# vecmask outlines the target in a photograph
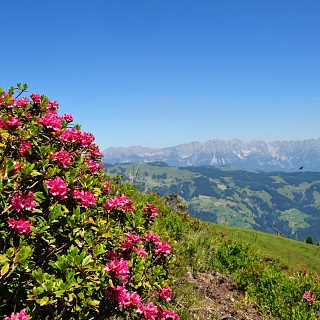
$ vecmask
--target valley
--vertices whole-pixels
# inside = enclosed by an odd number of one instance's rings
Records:
[[[174,167],[161,162],[154,163],[132,163],[111,165],[105,163],[105,170],[108,175],[114,175],[119,174],[136,186],[143,192],[155,192],[163,196],[173,193],[178,194],[184,204],[186,204],[191,215],[204,221],[250,229],[258,230],[264,232],[281,235],[301,241],[305,241],[306,237],[311,236],[316,243],[320,238],[320,173],[303,171],[291,173],[281,172],[266,172],[251,170],[238,169],[228,166],[217,167],[207,166]]]

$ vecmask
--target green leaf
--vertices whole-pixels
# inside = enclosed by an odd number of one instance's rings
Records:
[[[6,256],[10,258],[12,258],[13,257],[15,252],[14,253],[14,248],[10,247],[12,248],[9,248],[6,252]]]
[[[82,292],[80,292],[77,294],[80,299],[84,299],[84,293]]]
[[[0,255],[0,262],[4,262],[9,261],[8,257],[4,255]]]
[[[99,244],[94,247],[93,252],[94,256],[97,256],[101,254],[105,253],[106,250],[105,249],[103,245],[101,244]]]
[[[92,257],[90,254],[84,258],[82,262],[82,266],[86,266],[90,261]]]
[[[64,295],[65,291],[66,290],[58,290],[54,292],[54,295],[58,298],[62,297]]]
[[[0,273],[1,277],[8,272],[10,266],[8,262],[6,262],[1,269]]]
[[[44,305],[48,304],[49,300],[49,297],[46,296],[44,297],[39,300],[37,300],[37,303],[41,304],[40,305],[40,306],[44,306]]]
[[[30,255],[31,257],[31,255],[33,251],[30,246],[26,246],[22,247],[16,255],[14,259],[14,262],[20,262],[26,260]]]
[[[88,304],[92,306],[97,306],[101,303],[99,302],[101,301],[95,300],[88,299]]]

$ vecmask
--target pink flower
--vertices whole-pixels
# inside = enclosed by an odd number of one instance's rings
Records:
[[[105,211],[112,210],[115,208],[120,207],[123,212],[125,212],[128,210],[133,210],[133,203],[127,199],[126,195],[122,194],[124,195],[117,195],[116,197],[106,200],[105,204],[103,207]]]
[[[41,103],[41,95],[39,94],[31,94],[30,96],[34,103]]]
[[[171,247],[169,243],[167,242],[157,242],[156,245],[157,245],[157,249],[154,249],[154,253],[157,254],[160,252],[164,253],[165,257],[166,256],[169,254],[170,254]]]
[[[77,141],[78,131],[76,128],[70,128],[72,129],[67,129],[63,131],[64,132],[60,135],[60,139],[63,141],[70,142],[75,142]]]
[[[141,303],[141,299],[138,293],[137,293],[133,291],[128,292],[124,286],[116,286],[118,287],[109,286],[105,294],[107,298],[110,298],[116,301],[121,305],[125,306],[126,307],[137,306]]]
[[[307,291],[306,291],[303,296],[303,299],[309,300],[309,299],[311,295],[311,293]]]
[[[48,187],[49,191],[51,194],[60,198],[64,198],[66,196],[67,192],[67,188],[66,184],[62,178],[58,176],[57,175],[54,179],[50,179],[46,181],[47,189]]]
[[[17,174],[19,170],[23,167],[22,163],[17,162],[14,167],[13,170],[13,174]]]
[[[167,319],[180,320],[180,318],[174,311],[170,310],[166,310],[159,308],[158,313],[158,319],[163,320]]]
[[[152,242],[156,244],[160,242],[159,236],[153,232],[151,230],[149,233],[144,235],[145,239],[149,242]]]
[[[171,287],[169,286],[165,286],[162,290],[154,292],[157,294],[163,299],[167,301],[170,301],[171,299]]]
[[[123,283],[125,283],[128,281],[129,275],[129,268],[128,261],[121,258],[120,260],[116,259],[111,261],[111,262],[106,263],[104,270],[108,272],[113,272],[117,278],[122,279]]]
[[[46,104],[47,110],[54,110],[58,109],[59,105],[56,101],[48,101]]]
[[[153,219],[157,216],[158,210],[154,205],[150,204],[147,202],[145,207],[144,207],[142,211],[145,213],[147,213],[148,217],[148,221],[151,222],[155,220]]]
[[[74,119],[72,115],[68,113],[66,113],[62,115],[62,119],[66,121],[67,122],[72,122]]]
[[[94,141],[95,137],[94,138],[93,134],[85,132],[81,132],[80,142],[83,147],[87,147]]]
[[[21,191],[16,191],[18,192],[15,192],[12,198],[11,203],[13,210],[20,212],[20,210],[24,209],[28,211],[32,211],[36,206],[36,203],[35,198],[32,192],[33,191],[29,191],[27,195],[23,195]]]
[[[71,159],[69,153],[65,150],[63,149],[57,152],[56,152],[50,156],[50,158],[55,160],[59,162],[65,168],[71,164]]]
[[[317,300],[313,297],[311,297],[311,293],[308,291],[306,291],[303,296],[303,300],[304,299],[312,303],[315,303],[316,301]]]
[[[86,192],[82,190],[74,190],[72,193],[74,198],[83,200],[82,201],[82,207],[86,208],[90,206],[91,205],[95,205],[96,201],[95,197],[94,197],[93,193],[89,192]]]
[[[42,124],[48,128],[50,128],[57,131],[62,129],[61,118],[55,111],[51,111],[49,110],[46,114],[37,120],[38,124]]]
[[[130,291],[128,294],[128,300],[126,304],[126,306],[139,306],[137,305],[141,304],[141,299],[138,293],[133,291]]]
[[[319,276],[317,275],[314,276],[315,280],[319,281],[317,280],[319,280]]]
[[[138,306],[137,313],[139,313],[143,314],[145,318],[152,320],[156,320],[158,317],[158,310],[157,306],[155,306],[152,302],[148,301],[146,305],[147,306],[144,306],[141,304]]]
[[[90,153],[93,158],[101,158],[103,154],[100,151],[97,145],[93,144],[91,144],[88,148],[88,152]]]
[[[138,235],[134,235],[133,236],[132,231],[130,231],[126,233],[125,236],[127,240],[133,243],[141,243],[142,239],[142,237]]]
[[[124,286],[120,286],[114,287],[115,286],[112,286],[108,287],[106,292],[105,294],[106,298],[110,298],[118,302],[120,306],[121,305],[125,305],[125,304],[127,300],[127,291],[125,287]]]
[[[17,107],[24,107],[28,105],[29,103],[29,102],[28,98],[24,97],[21,98],[17,100],[16,99],[14,105]]]
[[[24,233],[28,234],[27,235],[31,233],[31,223],[30,219],[22,218],[20,220],[16,220],[12,218],[11,219],[7,221],[9,227],[16,229],[20,234]]]
[[[16,128],[21,129],[21,123],[19,118],[14,117],[10,116],[8,119],[7,124],[6,122],[6,127],[9,128]]]
[[[146,259],[146,252],[144,248],[140,247],[133,247],[133,250],[139,253],[140,256],[144,259]]]
[[[19,147],[19,151],[22,156],[25,156],[26,152],[31,149],[32,145],[28,142],[25,140],[23,140],[20,145]]]
[[[75,128],[70,128],[72,129],[67,129],[61,134],[60,138],[62,141],[71,142],[77,142],[81,144],[81,146],[86,147],[87,147],[94,141],[94,137],[91,133],[87,133],[80,130],[78,130]]]
[[[146,257],[146,252],[143,248],[139,247],[135,247],[136,242],[137,243],[141,243],[142,241],[142,237],[138,235],[133,235],[131,231],[125,234],[126,238],[127,241],[124,241],[122,244],[122,250],[124,251],[132,249],[133,250],[139,253],[139,255],[145,259]],[[122,237],[120,237],[120,242],[122,239]]]
[[[93,174],[96,173],[99,168],[99,164],[92,160],[89,160],[84,163],[84,164],[88,166],[89,167],[89,171]]]
[[[109,184],[109,182],[105,182],[105,185],[104,190],[108,192],[112,191],[111,190]]]
[[[26,309],[22,309],[21,311],[15,314],[16,313],[12,313],[10,317],[5,317],[4,320],[29,320],[28,316],[25,310]]]

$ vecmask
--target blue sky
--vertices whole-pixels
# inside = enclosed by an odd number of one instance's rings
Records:
[[[241,0],[203,0],[197,1],[179,0],[94,0],[18,1],[1,0],[1,16],[0,85],[5,89],[20,82],[29,84],[29,93],[41,93],[60,103],[60,113],[71,113],[84,130],[94,133],[98,145],[103,150],[111,146],[133,146],[166,147],[194,141],[204,142],[211,139],[227,139],[238,138],[248,142],[255,139],[267,141],[296,139],[301,140],[320,137],[320,43],[319,39],[320,23],[320,0]]]

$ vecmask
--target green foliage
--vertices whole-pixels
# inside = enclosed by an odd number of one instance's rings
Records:
[[[175,258],[170,252],[170,244],[151,231],[158,208],[147,202],[157,198],[137,196],[138,191],[131,185],[120,183],[121,178],[108,179],[103,170],[100,151],[94,143],[92,134],[83,132],[79,125],[71,126],[72,116],[68,114],[59,117],[57,112],[58,104],[44,96],[33,94],[28,98],[14,98],[15,89],[11,88],[8,94],[0,90],[0,295],[0,318],[25,309],[30,319],[110,319],[114,317],[136,319],[149,318],[145,309],[150,304],[164,317],[178,319],[177,315],[168,309],[170,303],[160,297],[163,289],[168,287],[172,281],[171,269]],[[26,91],[27,85],[17,84],[18,96]],[[169,241],[167,233],[162,234]]]
[[[306,243],[310,244],[314,244],[313,240],[311,236],[307,236],[306,241]]]

